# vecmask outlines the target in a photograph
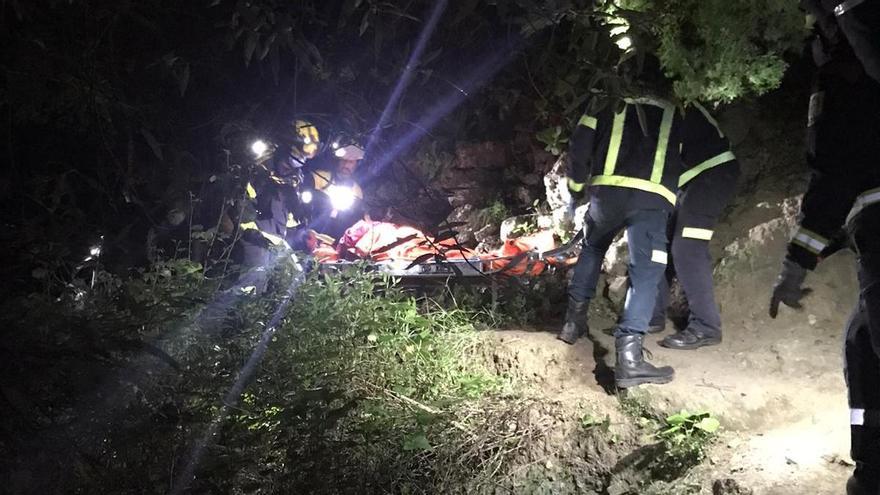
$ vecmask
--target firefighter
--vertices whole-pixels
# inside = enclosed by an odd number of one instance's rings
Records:
[[[306,179],[306,189],[314,192],[312,196],[314,216],[309,228],[338,240],[346,230],[363,217],[364,209],[363,204],[364,194],[355,177],[360,161],[364,158],[364,150],[355,144],[335,148],[336,165],[333,171],[321,169],[313,171]]]
[[[671,261],[666,277],[661,277],[658,298],[649,328],[652,333],[665,329],[666,311],[669,300],[669,280],[675,274],[681,284],[690,310],[688,325],[685,329],[661,340],[659,345],[675,349],[694,349],[704,346],[719,344],[722,338],[720,314],[714,297],[712,260],[709,251],[709,244],[719,217],[732,198],[741,170],[726,138],[716,122],[704,107],[695,103],[685,110],[682,126],[682,162],[685,170],[678,183],[680,189],[676,207],[671,223]]]
[[[813,269],[829,251],[829,242],[841,228],[847,233],[858,260],[860,296],[847,327],[845,341],[845,374],[851,411],[851,454],[857,465],[847,485],[848,495],[877,495],[880,491],[880,162],[880,0],[838,1],[802,1],[801,5],[816,19],[812,53],[817,68],[814,91],[810,99],[808,119],[807,159],[812,175],[801,206],[799,226],[788,246],[782,269],[771,296],[769,315],[776,318],[780,303],[798,309],[809,290],[802,287],[808,271]]]
[[[298,225],[297,210],[298,198],[297,189],[302,181],[301,169],[307,161],[317,154],[320,144],[320,138],[317,130],[311,123],[301,120],[292,121],[286,140],[291,144],[270,151],[265,144],[255,143],[254,151],[258,156],[258,163],[246,187],[246,201],[240,226],[244,253],[244,265],[249,268],[265,266],[271,262],[270,247],[288,247],[285,239],[288,229]]]
[[[672,380],[674,372],[670,366],[656,367],[644,360],[643,341],[655,303],[658,282],[667,265],[667,220],[675,202],[681,168],[678,148],[680,117],[672,104],[657,98],[627,99],[616,109],[611,105],[593,115],[588,112],[581,117],[570,141],[567,178],[569,190],[575,198],[583,196],[589,183],[590,203],[585,222],[585,236],[568,290],[568,306],[564,326],[558,338],[569,344],[588,331],[587,318],[589,304],[594,295],[603,258],[611,242],[622,229],[626,229],[630,256],[629,271],[631,281],[622,318],[615,331],[616,360],[615,385],[623,388],[646,383],[666,383]]]

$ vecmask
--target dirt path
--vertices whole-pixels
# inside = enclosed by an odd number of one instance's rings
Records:
[[[673,365],[676,369],[676,380],[666,386],[643,386],[632,394],[659,410],[675,411],[681,408],[710,411],[720,417],[724,430],[710,455],[710,462],[700,467],[695,474],[701,479],[706,493],[710,493],[711,482],[716,479],[733,478],[758,494],[798,495],[805,494],[839,494],[851,469],[842,463],[848,456],[848,419],[838,346],[833,339],[808,334],[784,344],[768,333],[756,339],[752,329],[728,330],[726,341],[720,346],[692,352],[671,351],[649,343],[656,362]],[[517,356],[510,372],[535,384],[548,398],[567,401],[587,401],[611,407],[618,399],[607,394],[595,376],[602,378],[613,363],[613,338],[599,332],[594,342],[584,338],[571,348],[555,340],[552,327],[542,329],[499,332],[497,338],[509,355]],[[792,355],[791,370],[786,370],[786,354]]]
[[[756,267],[734,281],[721,282],[718,292],[723,302],[724,342],[719,346],[692,351],[674,351],[657,346],[656,341],[672,331],[671,324],[664,334],[648,337],[647,341],[655,362],[675,366],[677,378],[669,385],[639,387],[630,394],[659,411],[673,412],[681,409],[710,411],[720,417],[724,429],[705,463],[688,476],[701,483],[704,493],[711,493],[712,480],[730,478],[762,495],[840,494],[848,476],[849,419],[842,370],[842,331],[855,290],[852,256],[842,255],[825,263],[809,280],[816,291],[810,298],[805,312],[784,311],[777,321],[767,317],[764,296],[775,275],[775,266]],[[618,400],[602,387],[609,382],[613,361],[613,337],[603,332],[614,325],[610,315],[591,314],[592,337],[570,347],[554,339],[558,323],[532,329],[497,332],[500,354],[508,357],[501,368],[535,386],[539,393],[554,400],[587,401],[611,408]]]

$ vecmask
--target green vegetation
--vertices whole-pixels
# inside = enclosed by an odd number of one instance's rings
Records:
[[[506,205],[499,199],[495,199],[491,204],[479,212],[479,217],[482,223],[489,224],[500,225],[504,220],[510,216],[510,212]]]
[[[654,470],[658,479],[670,480],[679,477],[686,471],[704,460],[706,447],[714,438],[720,426],[718,419],[708,412],[701,412],[691,413],[683,410],[665,418],[665,426],[656,434],[661,440],[664,447],[663,456],[657,460],[657,466]]]
[[[764,0],[749,2],[718,0],[626,0],[619,3],[623,10],[611,10],[630,22],[636,37],[646,34],[655,45],[652,49],[660,59],[664,70],[674,81],[674,93],[683,100],[727,103],[744,96],[763,94],[779,86],[787,66],[785,54],[799,49],[806,33],[803,13],[798,8],[797,3],[784,0]]]

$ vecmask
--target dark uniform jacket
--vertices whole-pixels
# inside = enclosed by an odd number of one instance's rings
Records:
[[[803,199],[800,224],[788,248],[787,257],[805,268],[813,269],[832,240],[851,219],[867,206],[880,201],[880,78],[880,0],[849,0],[844,2],[809,1],[801,3],[817,17],[817,31],[813,46],[813,57],[817,67],[816,83],[810,102],[808,121],[807,160],[812,170],[809,186]]]
[[[643,98],[639,99],[627,99],[618,113],[612,104],[593,116],[588,112],[581,117],[570,141],[568,172],[569,188],[574,191],[582,190],[588,183],[591,187],[591,196],[598,197],[629,195],[627,202],[631,208],[671,210],[675,204],[681,167],[679,143],[681,117],[671,103],[660,100]],[[641,108],[644,119],[644,130],[642,124],[637,107]]]
[[[704,107],[696,103],[685,111],[681,133],[681,157],[684,170],[679,179],[678,186],[683,188],[694,179],[703,173],[721,166],[739,169],[735,156],[731,150],[729,142],[715,120]],[[735,187],[735,183],[729,186]]]
[[[282,245],[288,228],[296,227],[300,222],[295,213],[300,210],[297,188],[301,181],[301,175],[298,170],[287,167],[279,166],[276,160],[288,158],[277,158],[273,156],[263,163],[256,166],[245,188],[245,199],[241,219],[241,227],[245,239],[255,244],[267,243],[274,245]],[[280,170],[292,170],[292,175],[281,175]]]

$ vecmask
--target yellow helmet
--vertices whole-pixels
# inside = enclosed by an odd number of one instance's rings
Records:
[[[318,152],[320,148],[320,137],[317,128],[310,122],[298,119],[293,122],[294,148],[302,153],[306,159],[313,158]]]

